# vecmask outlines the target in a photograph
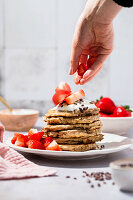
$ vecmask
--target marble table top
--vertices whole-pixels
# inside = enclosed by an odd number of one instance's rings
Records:
[[[81,199],[88,200],[88,199],[95,200],[99,199],[106,200],[104,199],[112,200],[116,199],[117,200],[128,200],[133,199],[133,193],[123,192],[118,189],[117,185],[113,185],[113,180],[106,181],[106,184],[91,179],[91,183],[88,183],[88,178],[83,176],[83,171],[87,171],[88,173],[95,172],[110,172],[109,163],[112,161],[123,158],[133,158],[133,149],[128,149],[123,151],[105,156],[103,157],[90,160],[75,160],[71,161],[65,160],[55,160],[42,157],[35,155],[27,154],[23,154],[26,158],[34,162],[34,163],[56,169],[58,174],[56,176],[40,178],[36,178],[17,180],[0,181],[0,200],[42,200],[46,199],[51,200],[74,200],[72,199],[81,200]],[[40,130],[44,125],[41,117],[38,121],[36,127]],[[13,132],[6,131],[4,137],[4,141],[9,137],[13,136]],[[133,139],[133,128],[125,135]],[[100,183],[100,187],[97,186],[98,183]],[[66,176],[70,176],[70,178],[66,178]],[[95,187],[91,187],[92,184]]]

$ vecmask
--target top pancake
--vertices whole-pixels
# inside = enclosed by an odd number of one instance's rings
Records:
[[[80,116],[84,116],[89,115],[87,116],[97,115],[99,113],[99,109],[97,108],[93,108],[95,109],[90,109],[84,110],[80,111],[82,110],[74,110],[73,112],[69,111],[64,111],[54,110],[50,109],[46,115],[45,114],[46,118],[55,117],[73,117]]]

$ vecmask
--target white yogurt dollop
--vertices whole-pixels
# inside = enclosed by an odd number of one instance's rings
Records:
[[[51,110],[66,111],[70,111],[79,110],[83,108],[92,109],[97,108],[94,104],[89,102],[88,100],[82,99],[82,101],[80,101],[80,100],[74,103],[69,105],[64,103],[61,107],[59,104],[55,107]]]

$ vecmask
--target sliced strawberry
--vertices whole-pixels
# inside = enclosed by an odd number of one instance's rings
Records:
[[[28,136],[28,140],[35,140],[40,141],[43,135],[43,132],[38,132],[36,133],[31,134],[33,135]]]
[[[29,140],[27,143],[28,148],[35,149],[44,149],[44,147],[40,141],[33,140]]]
[[[53,140],[46,148],[46,150],[58,151],[62,151],[61,150],[59,146],[55,140]]]
[[[45,148],[54,140],[50,137],[46,137],[44,140],[44,144]]]
[[[14,133],[14,135],[11,141],[12,144],[15,144],[16,141],[18,136],[22,134],[19,133]]]
[[[78,91],[74,93],[73,93],[65,99],[65,101],[67,104],[71,104],[78,100],[83,98],[85,95],[84,91],[82,89]]]
[[[69,83],[64,82],[60,82],[56,89],[54,90],[57,92],[60,90],[64,90],[68,92],[69,94],[71,91],[71,89],[69,85],[67,84]]]
[[[28,133],[28,137],[29,137],[35,133],[39,132],[38,131],[38,130],[33,128],[31,129],[30,129]]]
[[[63,102],[66,97],[69,96],[70,93],[66,92],[68,93],[64,93],[64,89],[63,91],[61,90],[60,90],[54,94],[52,98],[53,103],[56,105],[57,105]]]
[[[88,69],[88,68],[85,64],[81,63],[78,68],[78,74],[79,76],[83,76],[83,75]]]
[[[25,140],[25,136],[21,134],[17,137],[17,139],[15,143],[16,146],[25,147],[26,147]]]

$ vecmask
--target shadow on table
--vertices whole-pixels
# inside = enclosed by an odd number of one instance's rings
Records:
[[[72,160],[57,160],[56,158],[52,159],[46,158],[38,155],[23,153],[24,156],[31,161],[39,165],[51,167],[62,168],[99,168],[108,167],[110,162],[114,161],[115,160],[126,158],[131,158],[133,154],[133,151],[129,149],[128,151],[126,150],[116,153],[111,154],[98,158],[90,159]]]

